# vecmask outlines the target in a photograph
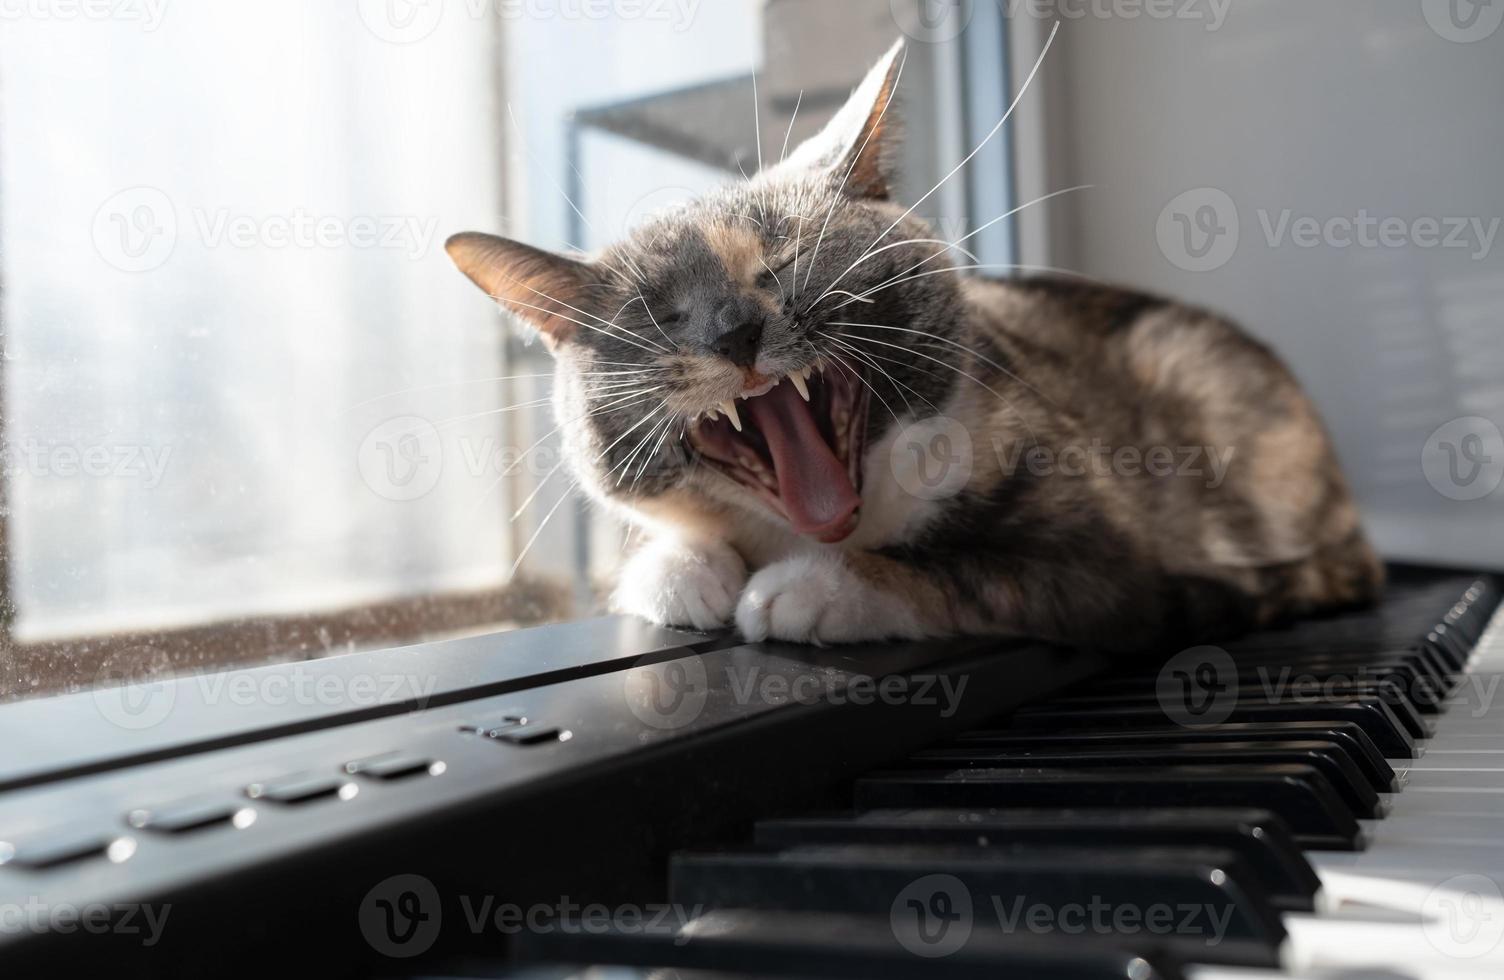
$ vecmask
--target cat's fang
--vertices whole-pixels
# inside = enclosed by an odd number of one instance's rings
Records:
[[[788,374],[788,378],[804,401],[810,403],[811,397],[807,385],[802,375],[798,373]]]
[[[733,401],[728,400],[721,403],[720,410],[726,415],[737,432],[743,432],[743,426],[737,409]]]

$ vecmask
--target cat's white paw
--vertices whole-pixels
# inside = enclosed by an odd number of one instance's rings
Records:
[[[690,545],[678,541],[662,540],[649,543],[634,555],[625,565],[611,603],[613,610],[638,616],[659,625],[711,630],[725,626],[730,620],[740,592],[747,579],[746,567],[740,556],[730,547],[716,544]]]
[[[749,641],[771,639],[820,644],[923,635],[916,618],[901,600],[878,593],[851,570],[839,556],[822,554],[793,557],[762,568],[749,581],[736,608],[736,625]]]

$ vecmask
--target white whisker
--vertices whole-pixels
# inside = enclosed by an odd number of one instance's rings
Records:
[[[510,517],[509,523],[514,523],[523,512],[527,509],[553,477],[566,463],[562,460],[551,469],[522,503],[518,507]]]
[[[866,356],[865,352],[861,351],[854,346],[829,335],[821,333],[828,341],[841,347],[858,359],[884,376],[893,385],[895,392],[905,405],[906,413],[911,416],[915,414],[912,407],[907,398],[899,388],[899,383],[886,371]]]
[[[630,427],[600,453],[595,459],[598,461],[603,458],[617,445],[638,428],[668,406],[665,400],[655,409]]]
[[[983,232],[1000,222],[1017,214],[1027,208],[1047,201],[1055,197],[1078,190],[1093,188],[1095,185],[1088,184],[1070,187],[1043,195],[1012,209],[984,224],[970,233],[947,245],[955,246]],[[868,291],[869,293],[895,283],[922,266],[945,254],[948,248],[937,251]],[[975,262],[980,262],[979,258],[971,253],[961,250]],[[811,305],[811,309],[826,297],[822,296]]]
[[[900,365],[910,370],[917,370],[932,377],[936,376],[899,359],[877,355],[869,351],[863,351],[830,335],[821,333],[829,340],[841,345],[860,358],[883,376],[890,384],[908,391],[938,414],[940,409],[932,402],[912,387],[898,379],[876,362],[878,360]],[[910,414],[915,414],[907,398],[900,393],[900,397],[904,400],[906,408]]]
[[[552,177],[548,169],[543,167],[531,151],[524,138],[522,129],[516,120],[512,105],[508,101],[507,109],[510,120],[517,134],[518,141],[523,147],[536,171],[541,172],[549,182],[564,198],[574,212],[591,232],[596,231],[583,212],[569,196],[565,190]]]
[[[907,60],[907,49],[905,49],[898,68],[890,93],[890,97],[879,114],[878,119],[863,141],[846,172],[828,211],[814,250],[803,286],[807,288],[821,244],[837,206],[841,201],[844,189],[849,179],[872,137],[878,132],[882,120],[893,103]]]
[[[1051,401],[1045,395],[1030,385],[1005,366],[990,359],[977,350],[935,333],[911,328],[905,328],[879,324],[832,321],[827,325],[890,330],[932,338],[968,354],[980,361],[1007,375],[1027,387],[1046,401]]]
[[[838,290],[830,290],[824,295],[843,295],[849,297],[851,301],[860,302],[873,305],[876,301],[864,296],[855,294],[845,290]],[[814,302],[818,304],[823,297]],[[850,303],[845,304],[841,304],[842,307]]]
[[[1060,23],[1057,19],[1039,55],[1017,94],[997,124],[961,162],[918,200],[873,241],[872,245],[876,245],[889,233],[911,215],[927,200],[957,173],[967,165],[1004,126],[1028,90],[1044,61],[1058,33]]]
[[[788,127],[782,150],[780,157],[780,164],[786,160],[791,136],[798,116],[804,94],[804,90],[800,90]]]
[[[879,400],[890,413],[897,423],[898,417],[889,404],[866,379],[862,377],[861,372],[851,368],[838,353],[830,352],[830,356],[835,363],[858,381],[868,388]]]
[[[969,270],[981,270],[985,269],[1051,273],[1072,276],[1094,282],[1102,282],[1095,277],[1072,270],[1040,265],[980,263],[954,266],[918,273],[884,283],[865,291],[861,294],[835,306],[835,310],[840,310],[854,301],[866,301],[872,296],[889,288],[926,277]]]
[[[605,329],[565,315],[553,310],[538,305],[525,303],[519,300],[494,296],[492,298],[501,302],[543,312],[602,334],[641,348],[651,353],[670,353],[660,346],[614,324],[607,324],[628,333],[628,337],[620,337]],[[541,293],[539,293],[554,302],[560,302]],[[636,337],[641,343],[628,339],[630,337]],[[580,311],[585,315],[592,315]],[[534,292],[540,291],[530,290]]]
[[[981,262],[980,258],[969,251],[958,247],[958,243],[938,239],[916,238],[892,243],[866,252],[849,266],[830,283],[832,287],[860,265],[884,252],[910,244],[934,244],[946,246],[935,255],[944,254],[945,251],[956,250],[975,262]],[[817,304],[833,291],[830,288],[811,305]]]
[[[511,567],[508,578],[514,577],[523,560],[530,551],[549,522],[562,504],[569,499],[571,494],[578,485],[578,481],[574,481],[569,488],[565,490],[559,499],[545,516]]]
[[[868,343],[873,343],[907,352],[938,364],[977,384],[998,398],[1011,411],[1022,420],[1023,417],[1006,397],[981,380],[947,362],[910,348],[856,335],[840,332],[841,336],[857,341]],[[1009,373],[1011,377],[1016,377]]]

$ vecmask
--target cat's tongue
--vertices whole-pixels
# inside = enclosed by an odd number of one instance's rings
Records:
[[[849,517],[860,507],[861,500],[845,467],[826,443],[814,420],[809,404],[803,401],[791,384],[781,384],[765,394],[744,403],[768,445],[779,486],[779,494],[789,519],[797,531],[827,542],[839,541],[849,533]]]

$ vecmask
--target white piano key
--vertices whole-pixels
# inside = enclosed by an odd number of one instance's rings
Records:
[[[1444,975],[1497,978],[1504,975],[1504,945],[1496,941],[1493,932],[1451,932],[1449,923],[1434,919],[1409,923],[1287,915],[1285,922],[1288,933],[1285,954],[1286,968],[1297,973],[1327,970],[1376,969],[1400,970],[1405,975],[1426,977]]]
[[[1286,915],[1288,977],[1342,978],[1407,976],[1420,980],[1475,980],[1504,978],[1504,767],[1504,609],[1499,610],[1470,661],[1470,674],[1462,678],[1421,757],[1390,762],[1406,782],[1401,792],[1392,795],[1392,813],[1384,820],[1363,821],[1372,843],[1364,852],[1307,852],[1320,877],[1331,915]],[[1237,971],[1198,972],[1195,980],[1238,980]]]

